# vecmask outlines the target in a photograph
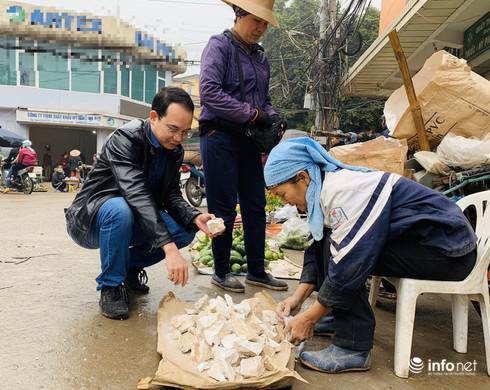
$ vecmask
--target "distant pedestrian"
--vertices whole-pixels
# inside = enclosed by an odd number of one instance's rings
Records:
[[[54,171],[51,178],[51,183],[56,192],[66,192],[67,188],[67,186],[65,180],[66,176],[63,169],[61,165],[58,165],[54,170]]]
[[[57,163],[57,165],[61,165],[64,171],[67,176],[69,175],[68,164],[69,153],[66,150],[60,157]]]
[[[75,177],[80,178],[79,171],[80,170],[83,163],[80,150],[76,149],[74,149],[70,151],[67,164],[67,168],[69,172],[69,177]]]
[[[49,144],[46,144],[44,148],[45,150],[43,157],[42,168],[43,166],[43,175],[45,178],[48,182],[51,178],[53,169],[53,163],[51,153],[51,148]]]

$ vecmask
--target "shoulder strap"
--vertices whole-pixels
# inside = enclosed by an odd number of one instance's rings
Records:
[[[245,100],[245,96],[244,79],[243,70],[239,56],[239,49],[237,45],[235,45],[235,61],[238,69],[240,86],[240,99],[243,103]]]

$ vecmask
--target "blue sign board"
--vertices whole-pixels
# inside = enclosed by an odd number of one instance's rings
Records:
[[[146,48],[160,56],[164,57],[167,60],[176,60],[176,54],[174,50],[169,47],[159,40],[152,37],[147,34],[140,31],[135,31],[135,41],[137,46]]]
[[[38,25],[61,30],[81,32],[95,32],[102,35],[102,19],[81,15],[75,15],[64,12],[60,13],[56,12],[45,12],[40,9],[34,9],[29,16],[23,7],[18,5],[14,5],[7,8],[6,12],[10,15],[10,23],[23,23],[27,20],[30,25]]]

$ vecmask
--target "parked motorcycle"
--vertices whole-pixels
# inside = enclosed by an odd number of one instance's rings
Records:
[[[33,180],[29,177],[29,172],[32,172],[34,167],[27,167],[18,171],[17,177],[11,180],[10,184],[11,185],[7,186],[6,178],[7,172],[4,168],[5,162],[1,160],[0,167],[0,187],[4,190],[8,188],[11,191],[18,192],[22,192],[27,195],[32,193],[34,188],[34,184]]]
[[[195,207],[199,207],[202,203],[203,198],[205,197],[204,172],[202,168],[197,166],[193,163],[189,161],[184,161],[180,168],[180,181],[181,187],[185,192],[187,198],[190,204],[191,204]]]

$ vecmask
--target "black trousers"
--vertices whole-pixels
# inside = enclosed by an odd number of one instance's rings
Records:
[[[18,175],[18,171],[28,167],[27,165],[21,164],[14,164],[11,169],[12,171],[12,178],[16,179]]]
[[[266,224],[265,207],[265,186],[261,155],[249,139],[244,136],[230,134],[222,131],[211,130],[200,136],[200,145],[205,175],[205,182],[208,211],[223,219],[227,230],[221,235],[213,239],[212,249],[215,261],[215,273],[221,277],[230,272],[230,252],[232,245],[232,238],[233,224],[237,215],[236,210],[237,200],[239,196],[244,231],[245,247],[247,255],[248,271],[253,274],[259,276],[264,274],[265,229]]]
[[[465,279],[474,267],[476,260],[476,249],[468,254],[460,257],[449,257],[439,252],[433,248],[421,245],[413,239],[407,238],[388,242],[373,271],[373,275],[400,277],[427,280],[458,281]],[[336,330],[332,344],[353,350],[366,351],[372,349],[375,326],[375,317],[368,300],[368,294],[365,288],[359,291],[359,296],[350,310],[342,310],[334,309],[332,313],[335,318]]]

